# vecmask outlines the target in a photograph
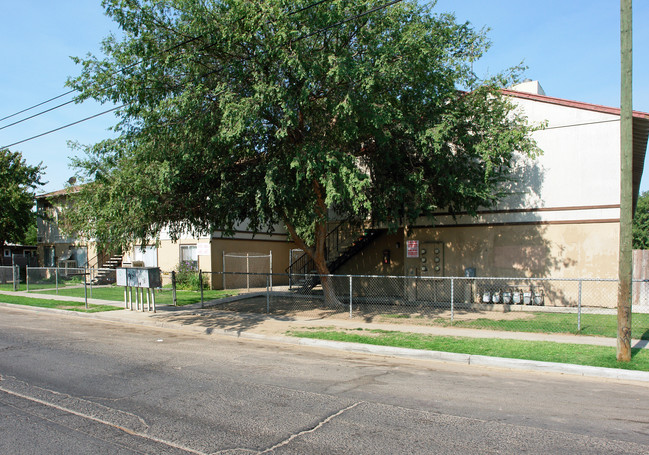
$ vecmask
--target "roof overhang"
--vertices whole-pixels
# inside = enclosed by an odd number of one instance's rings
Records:
[[[47,199],[55,197],[62,196],[70,194],[77,193],[81,190],[81,185],[76,185],[59,190],[47,193],[41,194],[36,196],[37,199]]]

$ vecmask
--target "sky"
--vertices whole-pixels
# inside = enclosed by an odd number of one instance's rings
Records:
[[[479,76],[486,77],[522,63],[528,67],[522,77],[539,81],[548,96],[618,107],[620,97],[619,0],[546,0],[542,2],[503,0],[439,0],[434,11],[455,13],[459,22],[469,21],[476,29],[489,28],[488,36],[493,45],[487,53],[473,68]],[[80,70],[69,57],[100,53],[100,41],[110,33],[119,33],[118,27],[105,16],[99,0],[24,0],[17,2],[2,0],[3,24],[0,28],[0,119],[70,90],[65,85],[67,78],[78,75]],[[20,151],[29,165],[44,163],[47,183],[40,192],[51,192],[62,188],[75,171],[69,167],[71,157],[79,153],[68,146],[69,141],[91,144],[114,135],[107,129],[117,121],[112,114],[107,114],[51,134],[10,147],[11,151]],[[0,121],[0,148],[102,112],[113,107],[92,102],[72,104],[13,126],[9,124],[71,99],[73,95],[68,96],[20,115]],[[633,4],[633,109],[649,113],[649,0],[636,0]],[[642,191],[649,191],[649,159],[640,185]]]

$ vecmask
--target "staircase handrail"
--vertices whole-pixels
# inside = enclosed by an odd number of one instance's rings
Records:
[[[354,230],[352,223],[348,220],[342,220],[334,228],[330,230],[325,239],[325,260],[329,262],[329,258],[337,258],[343,248],[347,247],[358,238],[358,230]],[[315,264],[309,255],[305,251],[292,262],[285,271],[288,275],[295,274],[308,274],[315,268]],[[348,225],[349,229],[345,231],[341,228]],[[361,230],[366,229],[361,224]]]

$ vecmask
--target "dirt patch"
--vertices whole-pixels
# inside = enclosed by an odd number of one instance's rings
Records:
[[[215,306],[219,310],[246,313],[261,314],[300,320],[309,319],[350,319],[350,313],[348,304],[342,303],[336,306],[326,306],[323,299],[311,296],[273,296],[269,298],[257,296],[258,297],[244,298]],[[361,319],[365,322],[377,322],[393,324],[422,325],[445,325],[451,321],[451,309],[436,303],[416,303],[404,305],[386,303],[376,304],[361,304],[354,304],[351,314],[351,319]],[[476,309],[454,310],[453,319],[457,321],[467,321],[480,319],[499,320],[522,320],[535,317],[533,313],[520,311],[495,311]]]

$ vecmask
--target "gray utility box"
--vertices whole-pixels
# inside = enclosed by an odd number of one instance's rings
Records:
[[[118,286],[122,286],[144,288],[157,288],[161,287],[161,273],[159,268],[155,267],[132,267],[128,268],[116,268],[116,280]]]

